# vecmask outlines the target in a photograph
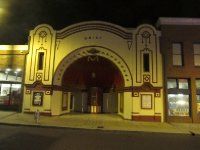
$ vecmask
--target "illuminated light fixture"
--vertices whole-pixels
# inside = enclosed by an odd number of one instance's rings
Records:
[[[15,72],[20,72],[22,70],[19,68],[17,68]]]
[[[10,72],[11,70],[12,69],[8,68],[7,67],[6,72]]]
[[[183,105],[181,106],[186,105],[186,101],[181,100],[177,101],[178,106],[179,105]]]
[[[5,71],[6,75],[7,74],[12,70],[9,68],[7,68]]]

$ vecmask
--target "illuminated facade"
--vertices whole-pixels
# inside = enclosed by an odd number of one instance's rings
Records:
[[[116,113],[127,119],[140,120],[163,121],[163,100],[162,61],[159,46],[159,39],[160,33],[152,26],[145,24],[140,26],[135,29],[126,29],[116,25],[104,22],[85,22],[73,25],[57,31],[48,25],[43,24],[38,26],[30,32],[29,51],[26,60],[26,70],[24,84],[24,91],[23,112],[34,112],[37,108],[43,113],[54,115],[59,115],[74,112],[99,113]]]
[[[197,87],[200,81],[199,70],[200,58],[198,39],[200,39],[196,32],[200,27],[196,26],[195,31],[191,31],[193,26],[185,23],[183,20],[181,25],[169,23],[169,18],[160,18],[158,22],[158,30],[154,27],[150,25],[144,24],[132,29],[124,28],[117,25],[105,22],[95,21],[85,22],[73,25],[60,30],[55,30],[50,26],[46,24],[39,25],[32,30],[30,32],[28,45],[0,46],[0,56],[1,60],[0,81],[1,89],[0,104],[3,108],[8,109],[15,105],[17,109],[25,113],[33,113],[38,109],[42,114],[59,115],[76,112],[83,113],[115,113],[121,116],[125,119],[130,119],[138,121],[175,121],[198,122],[199,102],[199,91]],[[190,54],[191,43],[195,41],[194,49],[194,53]],[[186,54],[194,57],[193,62],[186,58]],[[184,45],[189,46],[184,49],[184,56],[181,49]],[[194,64],[198,66],[193,67],[192,71],[187,70]],[[191,36],[181,36],[184,33]],[[185,43],[182,46],[181,42]]]

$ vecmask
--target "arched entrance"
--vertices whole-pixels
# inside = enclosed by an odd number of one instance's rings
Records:
[[[124,102],[125,104],[124,95],[124,90],[131,89],[133,82],[130,70],[125,60],[118,54],[114,51],[110,49],[100,46],[85,46],[72,51],[68,55],[64,56],[57,66],[54,74],[53,83],[54,88],[55,92],[53,93],[58,93],[62,92],[62,108],[61,113],[66,113],[71,111],[88,112],[106,112],[110,113],[119,111],[118,112],[121,116],[124,112],[125,108]],[[90,100],[94,97],[92,93],[99,95],[95,100]],[[95,72],[90,69],[95,68]],[[107,105],[114,106],[112,110],[111,107]],[[113,101],[109,101],[109,99],[113,99]],[[89,62],[91,64],[85,64]],[[85,69],[87,65],[87,69]]]
[[[81,58],[77,60],[68,67],[65,71],[62,79],[62,83],[63,91],[70,91],[73,96],[71,96],[71,111],[77,112],[100,113],[118,113],[118,91],[124,88],[124,80],[122,75],[120,71],[115,64],[106,58],[96,55],[92,55],[94,56],[89,55]]]

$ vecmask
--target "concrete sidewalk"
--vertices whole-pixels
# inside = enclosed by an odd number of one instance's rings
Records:
[[[22,113],[10,112],[0,111],[0,124],[19,125],[29,125],[33,126],[50,127],[63,127],[74,128],[93,129],[110,130],[131,131],[155,132],[164,133],[173,133],[194,134],[200,134],[200,124],[196,124],[174,123],[164,123],[144,122],[137,122],[129,120],[125,120],[121,118],[121,117],[117,115],[107,114],[68,114],[61,116],[42,116],[41,115],[39,124],[36,124],[34,118],[33,114],[26,114]]]

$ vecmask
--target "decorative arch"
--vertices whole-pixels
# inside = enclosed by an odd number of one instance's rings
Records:
[[[70,53],[61,61],[56,70],[54,74],[53,83],[53,85],[60,86],[62,85],[62,80],[65,70],[73,63],[77,60],[81,58],[86,56],[90,56],[91,59],[93,59],[97,56],[100,56],[109,59],[112,63],[116,65],[120,71],[124,79],[124,83],[125,87],[131,87],[133,83],[133,81],[131,73],[129,68],[124,59],[115,52],[110,49],[104,47],[98,46],[85,46],[87,47],[82,47],[75,50]]]

